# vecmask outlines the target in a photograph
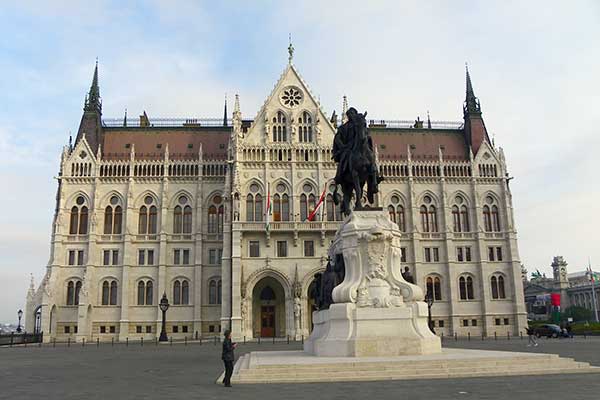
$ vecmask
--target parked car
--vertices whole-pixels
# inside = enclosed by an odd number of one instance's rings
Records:
[[[538,338],[542,336],[546,336],[546,337],[550,338],[554,337],[557,338],[561,336],[562,332],[561,328],[557,325],[553,324],[546,324],[539,326],[534,329],[534,333]]]

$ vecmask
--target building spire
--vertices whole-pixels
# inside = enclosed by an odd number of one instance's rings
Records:
[[[127,108],[125,108],[124,117],[123,123],[123,127],[127,127]]]
[[[288,58],[289,65],[290,64],[292,63],[293,55],[293,54],[295,50],[292,44],[292,40],[291,33],[289,35]]]
[[[475,96],[467,63],[465,63],[466,73],[466,89],[465,110],[463,111],[470,113],[480,113],[481,111],[479,101],[476,96]]]
[[[430,114],[428,109],[427,114],[427,128],[430,129],[432,128],[430,117]]]
[[[89,91],[86,97],[84,111],[96,111],[100,113],[102,107],[99,87],[98,68],[98,60],[96,57],[96,62],[93,77],[92,83]]]
[[[227,111],[227,95],[225,92],[224,109],[223,122],[223,126],[226,127],[228,126],[227,119],[228,116]]]
[[[347,96],[345,95],[343,96],[342,115],[342,124],[346,122],[348,119],[347,115],[346,114],[348,110],[348,105]]]

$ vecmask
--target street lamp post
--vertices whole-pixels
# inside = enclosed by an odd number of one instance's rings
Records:
[[[162,321],[161,332],[159,337],[159,341],[162,342],[167,342],[168,338],[166,332],[166,313],[169,307],[169,303],[165,292],[160,300],[159,307],[162,312]]]
[[[434,302],[434,299],[432,293],[428,290],[425,296],[425,300],[427,304],[428,308],[428,325],[431,332],[435,334],[435,332],[433,324],[431,312],[431,308]]]
[[[23,313],[24,312],[20,309],[19,308],[17,315],[18,313],[18,325],[16,331],[17,333],[21,333],[22,331],[21,325],[21,321]]]

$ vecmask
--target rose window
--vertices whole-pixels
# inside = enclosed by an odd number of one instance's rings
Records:
[[[288,87],[281,92],[280,99],[282,104],[288,107],[292,108],[298,106],[302,100],[302,92],[298,88],[294,87]]]

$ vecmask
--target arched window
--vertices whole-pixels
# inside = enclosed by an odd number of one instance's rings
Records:
[[[453,231],[456,232],[461,232],[462,226],[461,227],[460,216],[460,212],[458,206],[454,205],[452,208],[453,224]]]
[[[429,208],[429,223],[430,231],[433,232],[438,232],[438,228],[437,217],[436,207],[432,204]]]
[[[173,226],[173,231],[175,234],[182,233],[183,227],[183,210],[181,206],[177,205],[174,209]]]
[[[185,305],[189,304],[189,283],[187,280],[183,280],[182,282],[181,297],[181,304],[185,304]]]
[[[88,233],[88,210],[87,203],[86,199],[82,196],[78,196],[75,201],[76,205],[71,208],[70,221],[69,234],[78,234],[83,235]]]
[[[421,224],[423,233],[424,232],[428,232],[430,231],[427,207],[423,205],[420,208]]]
[[[388,213],[391,220],[398,225],[400,231],[404,232],[406,231],[405,216],[404,208],[402,204],[400,204],[400,200],[399,196],[393,195],[390,200],[391,204],[388,207]]]
[[[221,280],[216,278],[214,279],[209,280],[209,304],[213,305],[220,304],[221,304]]]
[[[145,281],[141,280],[138,282],[137,303],[139,305],[153,305],[153,282],[150,280]]]
[[[474,291],[473,280],[471,276],[461,276],[459,279],[459,292],[461,300],[474,300]]]
[[[112,281],[110,284],[110,305],[117,305],[117,283],[116,281]]]
[[[486,204],[483,208],[484,226],[486,232],[499,232],[501,229],[499,210],[495,198],[489,195],[485,199]]]
[[[261,222],[263,219],[263,205],[262,196],[260,193],[260,188],[258,184],[252,183],[249,187],[249,193],[246,198],[246,220],[250,222]]]
[[[186,234],[191,234],[192,232],[192,208],[189,204],[184,207],[183,220],[183,233]]]
[[[470,226],[469,222],[468,211],[466,205],[462,205],[464,206],[461,206],[461,214],[460,214],[462,229],[463,232],[469,232],[470,230]]]
[[[301,116],[299,117],[298,122],[298,138],[300,142],[307,142],[305,143],[313,142],[313,135],[312,118],[308,112],[303,112]]]
[[[104,221],[104,234],[115,234],[117,235],[122,233],[122,209],[119,198],[116,196],[112,196],[110,200],[110,204],[105,208]]]
[[[335,185],[330,185],[329,190],[330,193],[328,193],[325,199],[325,204],[327,217],[327,221],[342,221],[343,219],[341,209],[341,204],[335,204],[335,200],[333,194],[335,191]]]
[[[272,136],[273,142],[287,142],[287,127],[286,118],[282,111],[278,111],[275,117],[273,117],[272,124]]]
[[[69,305],[74,305],[74,290],[75,290],[73,281],[69,281],[67,285],[67,293],[66,304]]]
[[[144,198],[144,204],[140,208],[139,214],[138,229],[139,234],[157,234],[157,208],[153,197],[149,195]]]
[[[500,220],[499,215],[498,208],[495,204],[494,206],[493,204],[491,213],[492,219],[492,230],[496,232],[500,232]]]
[[[428,293],[433,297],[435,301],[441,301],[442,299],[441,288],[441,281],[439,277],[435,276],[428,276],[426,280],[427,293]]]
[[[491,232],[492,228],[491,221],[491,214],[490,209],[486,204],[483,208],[483,210],[484,228],[486,232]]]
[[[102,299],[101,304],[104,305],[109,305],[110,294],[109,285],[110,285],[108,281],[104,281],[102,285]]]
[[[290,216],[289,197],[287,193],[287,189],[286,185],[282,183],[278,183],[275,187],[276,194],[272,196],[273,206],[273,221],[290,221]]]
[[[493,275],[491,278],[491,284],[492,298],[495,299],[505,299],[506,297],[505,285],[504,278],[502,275],[498,274],[499,275]]]
[[[217,210],[216,206],[212,205],[208,207],[208,233],[217,233]]]
[[[181,282],[178,280],[176,280],[173,285],[173,304],[177,305],[181,304]]]
[[[80,294],[82,286],[82,282],[81,281],[77,281],[75,285],[74,304],[75,305],[79,305],[80,301]]]
[[[300,196],[300,221],[306,221],[314,209],[316,205],[316,199],[313,193],[313,188],[311,184],[305,183],[302,188],[302,192],[303,192]],[[319,216],[315,216],[315,220],[317,220]]]
[[[101,301],[102,305],[117,305],[117,294],[118,286],[115,280],[110,281],[106,280],[102,282],[102,297]]]
[[[176,305],[185,305],[189,304],[189,282],[183,278],[182,280],[175,280],[173,284],[173,303]]]

